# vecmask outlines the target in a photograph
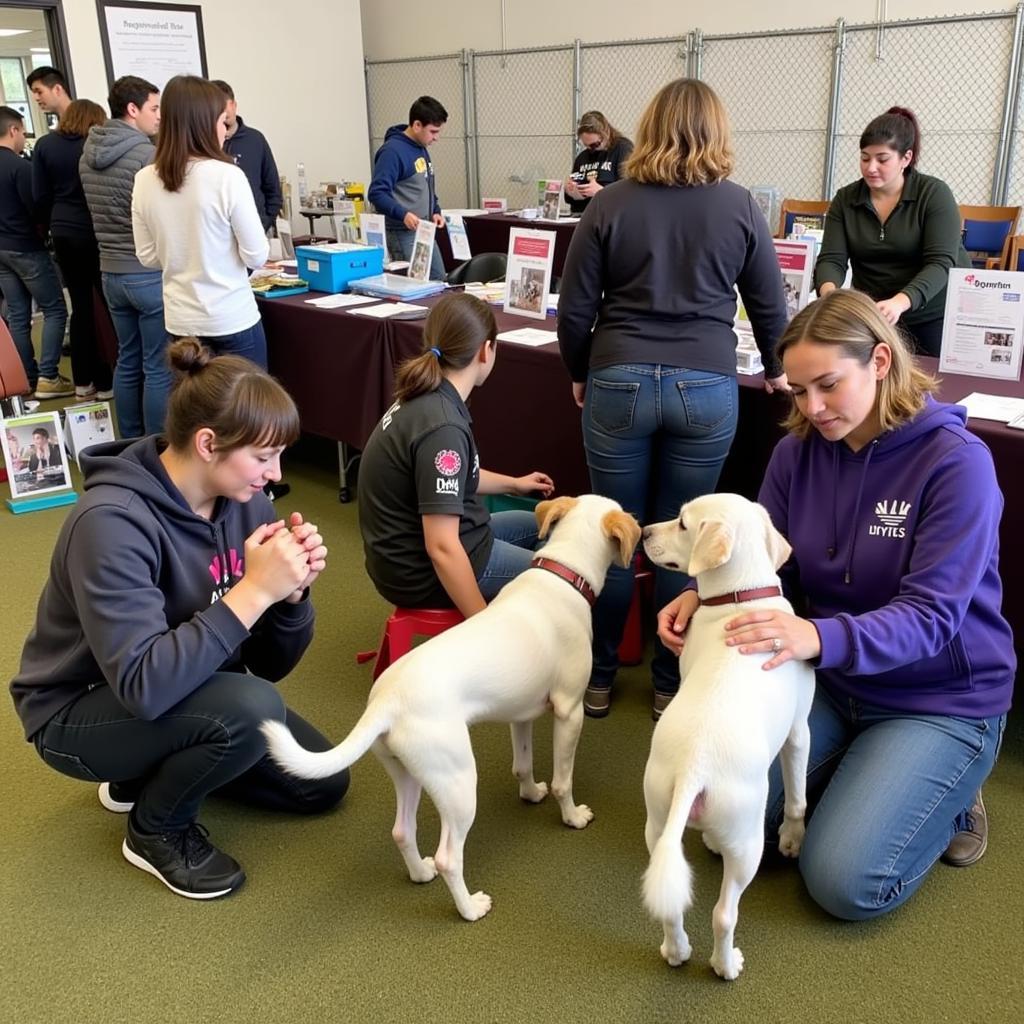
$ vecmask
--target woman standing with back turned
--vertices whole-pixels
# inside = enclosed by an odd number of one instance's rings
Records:
[[[267,261],[269,246],[246,175],[222,149],[226,133],[226,96],[212,83],[194,76],[177,76],[169,81],[161,97],[161,121],[154,163],[137,173],[132,202],[133,231],[139,260],[146,266],[162,268],[167,332],[177,337],[195,335],[215,352],[242,355],[266,369],[266,339],[246,270],[260,267]]]
[[[735,433],[738,407],[734,324],[737,286],[743,299],[765,367],[768,391],[786,384],[773,349],[786,324],[786,308],[778,262],[767,223],[747,190],[726,180],[734,166],[725,111],[717,95],[703,82],[682,78],[663,87],[641,117],[634,153],[626,164],[626,179],[595,194],[575,233],[566,260],[559,307],[558,337],[577,404],[583,408],[583,436],[593,491],[614,499],[642,523],[675,518],[682,502],[714,490]],[[592,717],[607,714],[619,645],[633,588],[632,570],[611,570],[594,611],[594,665],[584,707]],[[678,659],[658,642],[653,662],[654,713],[657,718],[679,686]],[[655,574],[658,608],[682,590],[686,578],[659,568]]]

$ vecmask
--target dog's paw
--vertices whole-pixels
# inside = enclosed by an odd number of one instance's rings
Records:
[[[423,857],[417,870],[410,869],[410,877],[412,881],[418,884],[428,883],[438,876],[438,872],[433,857]]]
[[[787,857],[796,858],[799,854],[805,833],[805,826],[803,817],[798,819],[787,819],[779,828],[779,852]]]
[[[584,829],[594,818],[594,813],[586,804],[580,804],[572,808],[568,814],[563,815],[563,820],[566,825],[576,829]]]
[[[692,951],[691,947],[687,938],[684,933],[682,945],[667,940],[662,943],[659,950],[662,957],[670,966],[676,967],[688,961],[691,955]]]
[[[719,855],[722,853],[720,848],[707,832],[702,832],[702,839],[703,843],[708,850],[714,854]]]
[[[546,782],[530,782],[520,784],[520,798],[527,802],[534,803],[538,803],[542,801],[547,797],[549,790]]]
[[[470,896],[467,906],[460,909],[460,913],[463,918],[468,921],[475,921],[485,916],[492,909],[492,900],[491,896],[481,891],[478,891]]]
[[[718,976],[726,980],[735,980],[743,970],[744,964],[743,954],[739,948],[733,948],[726,955],[720,956],[716,953],[710,960],[710,964]]]

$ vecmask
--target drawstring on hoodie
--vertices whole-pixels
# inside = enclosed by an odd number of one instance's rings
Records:
[[[869,467],[872,455],[878,443],[877,438],[870,442],[863,464],[861,477],[859,483],[854,507],[848,552],[844,572],[844,584],[850,584],[852,577],[852,564],[856,544],[859,510]]]

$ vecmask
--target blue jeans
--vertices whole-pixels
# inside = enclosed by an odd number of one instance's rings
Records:
[[[389,256],[391,260],[411,260],[415,238],[415,231],[404,229],[386,228],[386,237]],[[444,264],[438,247],[435,241],[432,252],[429,276],[430,280],[443,280],[445,276]]]
[[[589,373],[581,426],[593,492],[613,499],[644,524],[677,518],[681,504],[714,490],[735,434],[739,393],[735,377],[656,364],[606,366]],[[600,688],[611,687],[618,664],[617,654],[633,590],[633,570],[612,566],[594,609],[594,660],[590,685]],[[673,694],[679,686],[678,659],[656,639],[652,670],[656,690]],[[681,591],[689,579],[686,575],[659,568],[655,570],[655,607],[660,609]]]
[[[508,510],[495,513],[491,518],[490,525],[495,538],[488,562],[477,582],[484,598],[488,601],[492,600],[505,584],[527,569],[532,561],[538,541],[538,523],[533,513],[523,510]]]
[[[45,251],[23,252],[0,250],[0,289],[7,301],[10,332],[26,372],[30,386],[34,389],[39,377],[53,379],[59,375],[59,364],[67,319],[67,309],[61,284],[49,253]],[[43,314],[43,323],[40,360],[37,365],[31,337],[32,304],[33,298]]]
[[[896,712],[832,694],[819,685],[811,709],[807,793],[812,809],[799,859],[800,870],[811,897],[829,913],[844,920],[861,920],[880,916],[908,900],[965,822],[965,813],[995,764],[1007,716],[980,719]],[[770,770],[766,823],[767,843],[776,846],[785,803],[778,759]]]
[[[118,340],[118,356],[114,376],[114,400],[121,434],[125,439],[163,431],[167,403],[172,383],[172,376],[166,355],[169,337],[164,324],[162,276],[160,271],[133,273],[102,273],[102,286]]]
[[[141,720],[128,712],[105,683],[97,686],[57,713],[32,739],[45,762],[65,775],[91,782],[107,781],[129,783],[137,793],[133,815],[137,827],[148,832],[176,831],[195,821],[204,798],[213,792],[272,809],[309,813],[329,809],[341,799],[350,783],[348,770],[319,781],[300,780],[286,773],[271,761],[259,726],[266,718],[286,722],[302,745],[321,752],[333,745],[312,726],[286,707],[275,686],[260,677],[236,672],[217,672],[179,703],[153,721]]]
[[[267,369],[267,348],[264,329],[260,319],[255,324],[244,330],[221,336],[200,336],[199,340],[211,348],[216,355],[228,354],[241,356],[250,360],[263,369]]]

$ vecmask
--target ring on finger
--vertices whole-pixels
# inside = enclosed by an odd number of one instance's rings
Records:
[[[782,647],[782,640],[778,637],[772,638],[772,648],[773,652],[777,653],[781,651]]]

